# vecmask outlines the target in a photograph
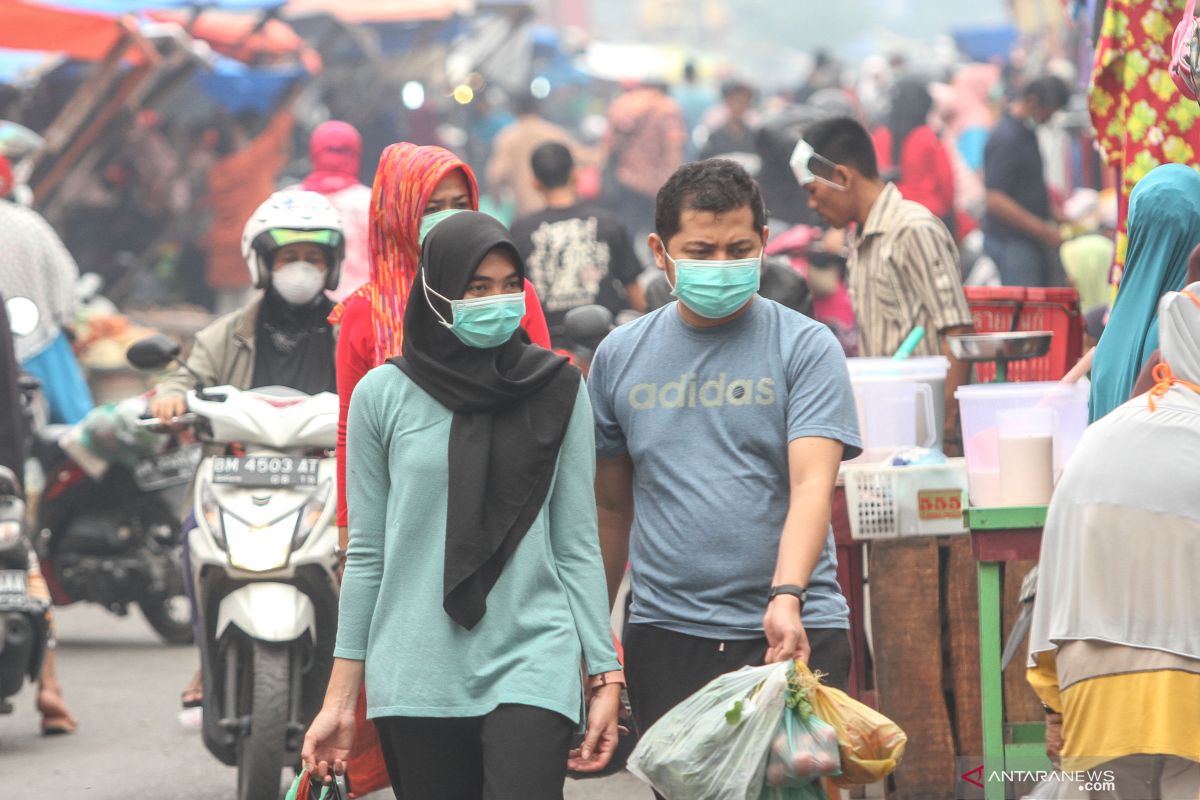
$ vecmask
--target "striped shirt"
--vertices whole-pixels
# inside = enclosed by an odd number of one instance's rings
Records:
[[[972,325],[972,316],[964,294],[959,273],[957,247],[943,223],[922,205],[903,199],[895,184],[888,183],[872,208],[860,234],[853,239],[848,269],[851,296],[860,331],[861,355],[878,357],[891,356],[916,326],[924,326],[927,334],[913,354],[918,355],[937,355],[942,353],[941,332],[955,327]]]

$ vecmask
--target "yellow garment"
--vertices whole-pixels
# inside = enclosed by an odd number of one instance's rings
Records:
[[[1037,654],[1037,666],[1027,670],[1027,679],[1044,703],[1063,713],[1063,770],[1084,771],[1120,757],[1136,754],[1171,755],[1200,762],[1200,674],[1171,670],[1117,674],[1083,680],[1060,692],[1054,651]]]
[[[1114,245],[1112,239],[1098,234],[1089,234],[1065,242],[1060,249],[1060,257],[1068,277],[1080,294],[1080,310],[1086,312],[1095,306],[1110,304],[1113,295],[1109,279],[1114,256]]]

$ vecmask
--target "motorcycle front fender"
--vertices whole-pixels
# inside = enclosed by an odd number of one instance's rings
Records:
[[[250,638],[271,642],[290,642],[307,632],[316,641],[315,612],[311,599],[294,585],[270,582],[248,584],[232,592],[221,600],[217,615],[216,638],[220,639],[232,624]]]

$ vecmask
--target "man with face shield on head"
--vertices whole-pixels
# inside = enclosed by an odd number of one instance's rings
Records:
[[[345,248],[341,217],[323,195],[307,191],[276,192],[257,209],[244,228],[241,247],[255,288],[263,290],[261,297],[241,310],[220,317],[197,334],[186,363],[206,386],[229,385],[239,389],[282,385],[309,394],[336,391],[335,364],[336,328],[326,320],[334,304],[324,293],[337,287]],[[180,369],[168,376],[158,387],[149,407],[152,414],[167,423],[186,411],[186,394],[194,385],[193,373]],[[198,673],[195,682],[182,695],[184,707],[199,706],[201,697]],[[187,557],[186,531],[195,526],[185,522],[184,553]]]

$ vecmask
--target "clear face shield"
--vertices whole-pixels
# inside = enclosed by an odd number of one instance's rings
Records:
[[[834,180],[837,165],[833,162],[817,153],[807,141],[801,139],[797,144],[790,159],[789,164],[799,183],[803,187],[807,187],[815,182],[819,182],[839,191],[845,191],[846,187]]]

